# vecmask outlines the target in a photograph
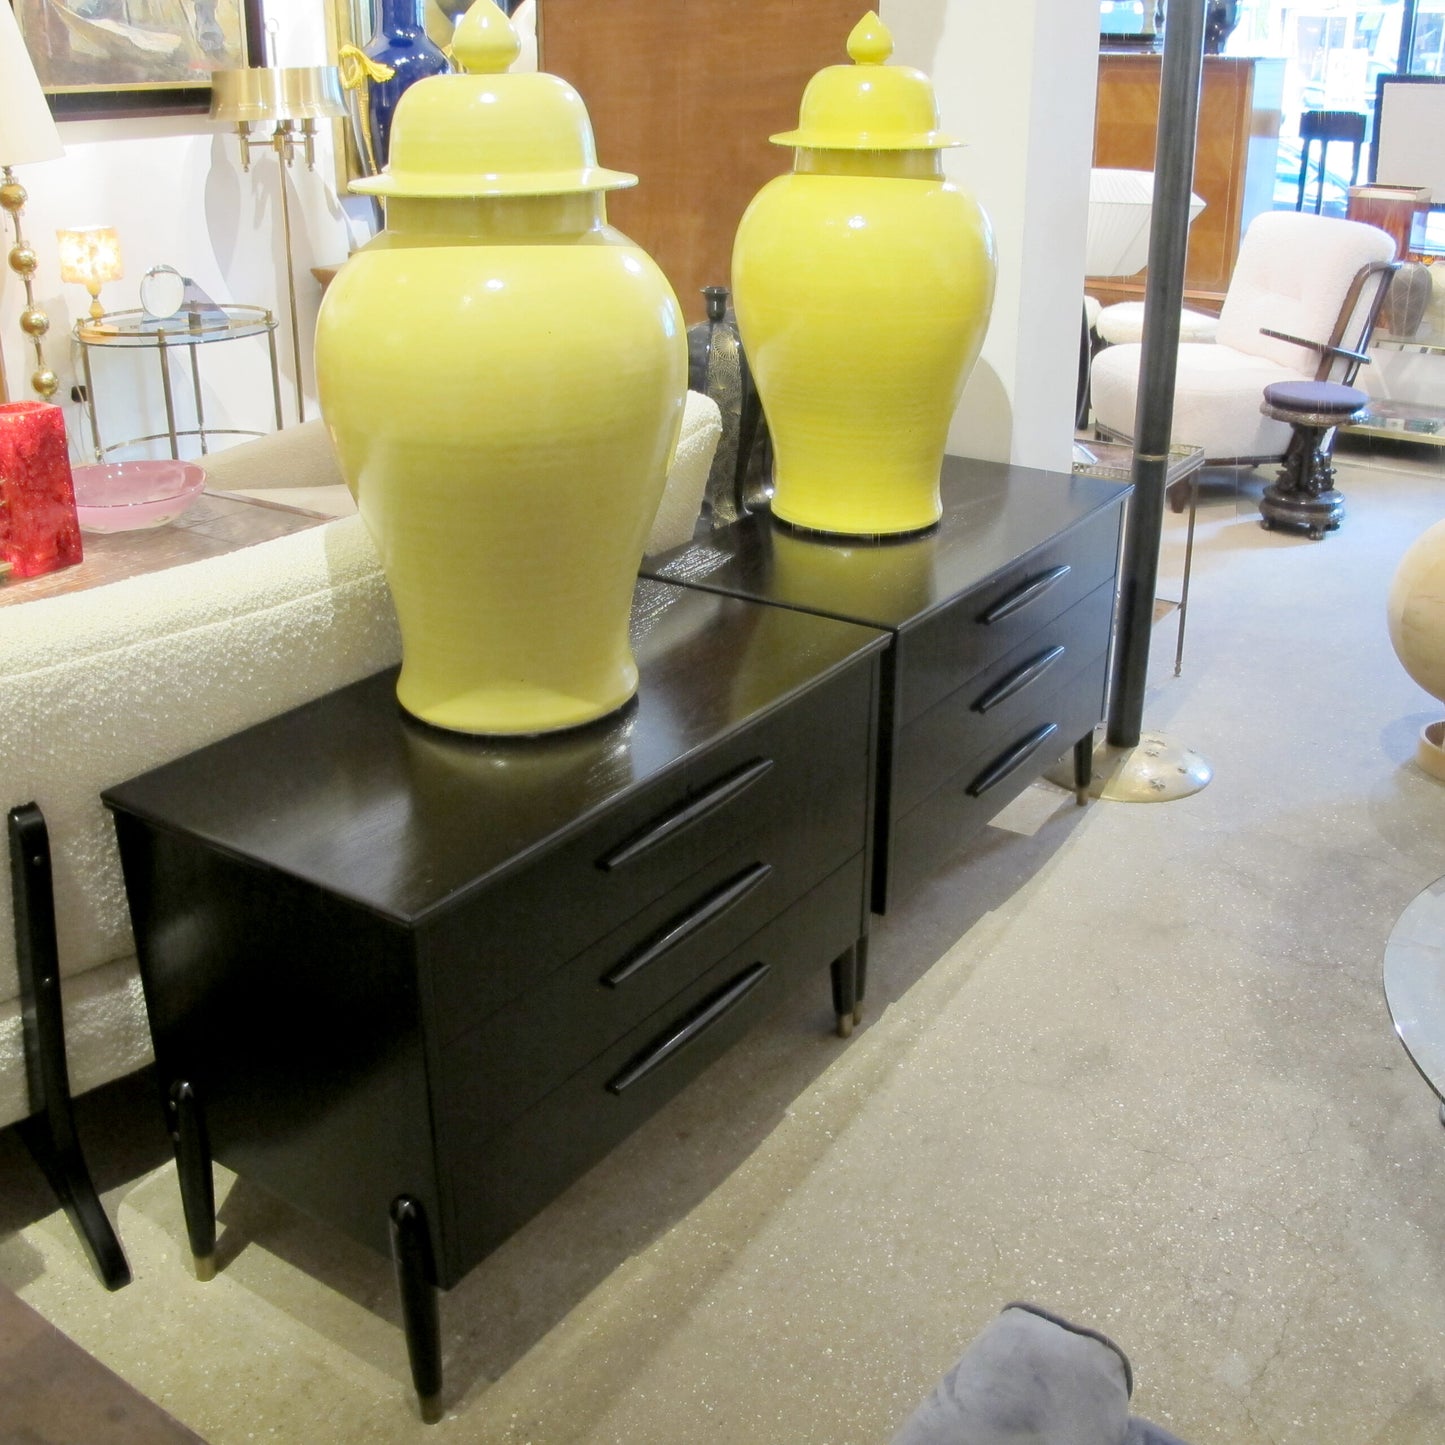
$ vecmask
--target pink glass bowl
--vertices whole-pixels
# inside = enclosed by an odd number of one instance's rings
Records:
[[[201,467],[191,462],[168,460],[144,460],[74,467],[73,476],[78,523],[83,530],[94,533],[110,533],[160,527],[177,519],[190,507],[204,488],[205,474]]]

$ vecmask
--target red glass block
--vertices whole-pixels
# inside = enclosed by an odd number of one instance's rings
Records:
[[[0,563],[10,563],[12,577],[31,577],[82,561],[82,550],[63,415],[60,406],[36,401],[0,402]]]

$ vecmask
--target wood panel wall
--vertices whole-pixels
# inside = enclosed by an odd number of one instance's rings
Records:
[[[792,150],[768,144],[767,136],[796,126],[799,102],[808,79],[826,64],[847,63],[846,37],[868,8],[867,0],[790,0],[784,4],[759,4],[752,0],[542,0],[540,43],[543,68],[566,79],[580,91],[591,113],[600,164],[638,174],[639,186],[607,195],[608,219],[650,253],[674,285],[689,323],[703,318],[702,286],[728,283],[732,242],[742,211],[759,188],[792,165]]]
[[[1243,231],[1256,214],[1271,208],[1280,124],[1284,61],[1208,56],[1204,60],[1193,188],[1207,205],[1191,227],[1185,281],[1186,304],[1217,312],[1228,285]],[[1152,171],[1157,130],[1162,57],[1156,53],[1106,53],[1100,55],[1094,166]],[[1106,301],[1142,298],[1144,273],[1130,280],[1088,284],[1090,293]]]

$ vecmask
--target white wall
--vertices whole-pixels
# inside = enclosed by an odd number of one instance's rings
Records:
[[[943,128],[967,143],[944,154],[947,175],[978,197],[994,224],[999,260],[998,291],[986,343],[950,431],[950,453],[1067,471],[1070,464],[1080,335],[1089,168],[1092,160],[1098,41],[1097,8],[1074,0],[1019,0],[987,7],[979,0],[882,0],[880,15],[895,35],[895,60],[925,69],[935,80]]]
[[[44,353],[62,380],[56,399],[65,405],[74,458],[89,461],[90,437],[80,408],[68,399],[81,367],[70,327],[89,310],[88,293],[59,279],[54,232],[59,228],[88,224],[114,225],[120,233],[125,275],[101,293],[107,310],[138,306],[138,282],[149,266],[165,261],[192,278],[215,300],[261,304],[276,311],[285,422],[296,420],[276,160],[272,151],[256,152],[250,174],[242,174],[235,134],[201,115],[142,120],[61,122],[66,157],[17,171],[30,196],[21,222],[41,261],[35,277],[37,299],[52,321]],[[336,199],[329,133],[323,133],[315,172],[308,172],[299,157],[290,172],[294,250],[306,389],[314,397],[310,368],[311,338],[321,291],[309,267],[343,260],[348,251],[348,224]],[[265,342],[260,338],[205,345],[199,355],[207,423],[269,430],[273,423]],[[156,360],[144,353],[91,350],[100,426],[105,442],[163,430],[165,418]],[[17,276],[0,266],[0,340],[11,397],[28,397],[34,355],[17,325],[24,294]],[[322,0],[287,0],[277,56],[283,64],[322,63],[325,51]],[[173,373],[180,425],[193,414],[190,378],[182,356]],[[167,455],[169,450],[158,444],[125,455]],[[196,454],[193,442],[183,445],[183,455]]]

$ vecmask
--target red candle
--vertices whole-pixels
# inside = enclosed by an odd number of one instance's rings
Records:
[[[36,401],[0,402],[0,564],[9,564],[12,577],[30,577],[80,562],[83,557],[63,415],[60,406]]]

